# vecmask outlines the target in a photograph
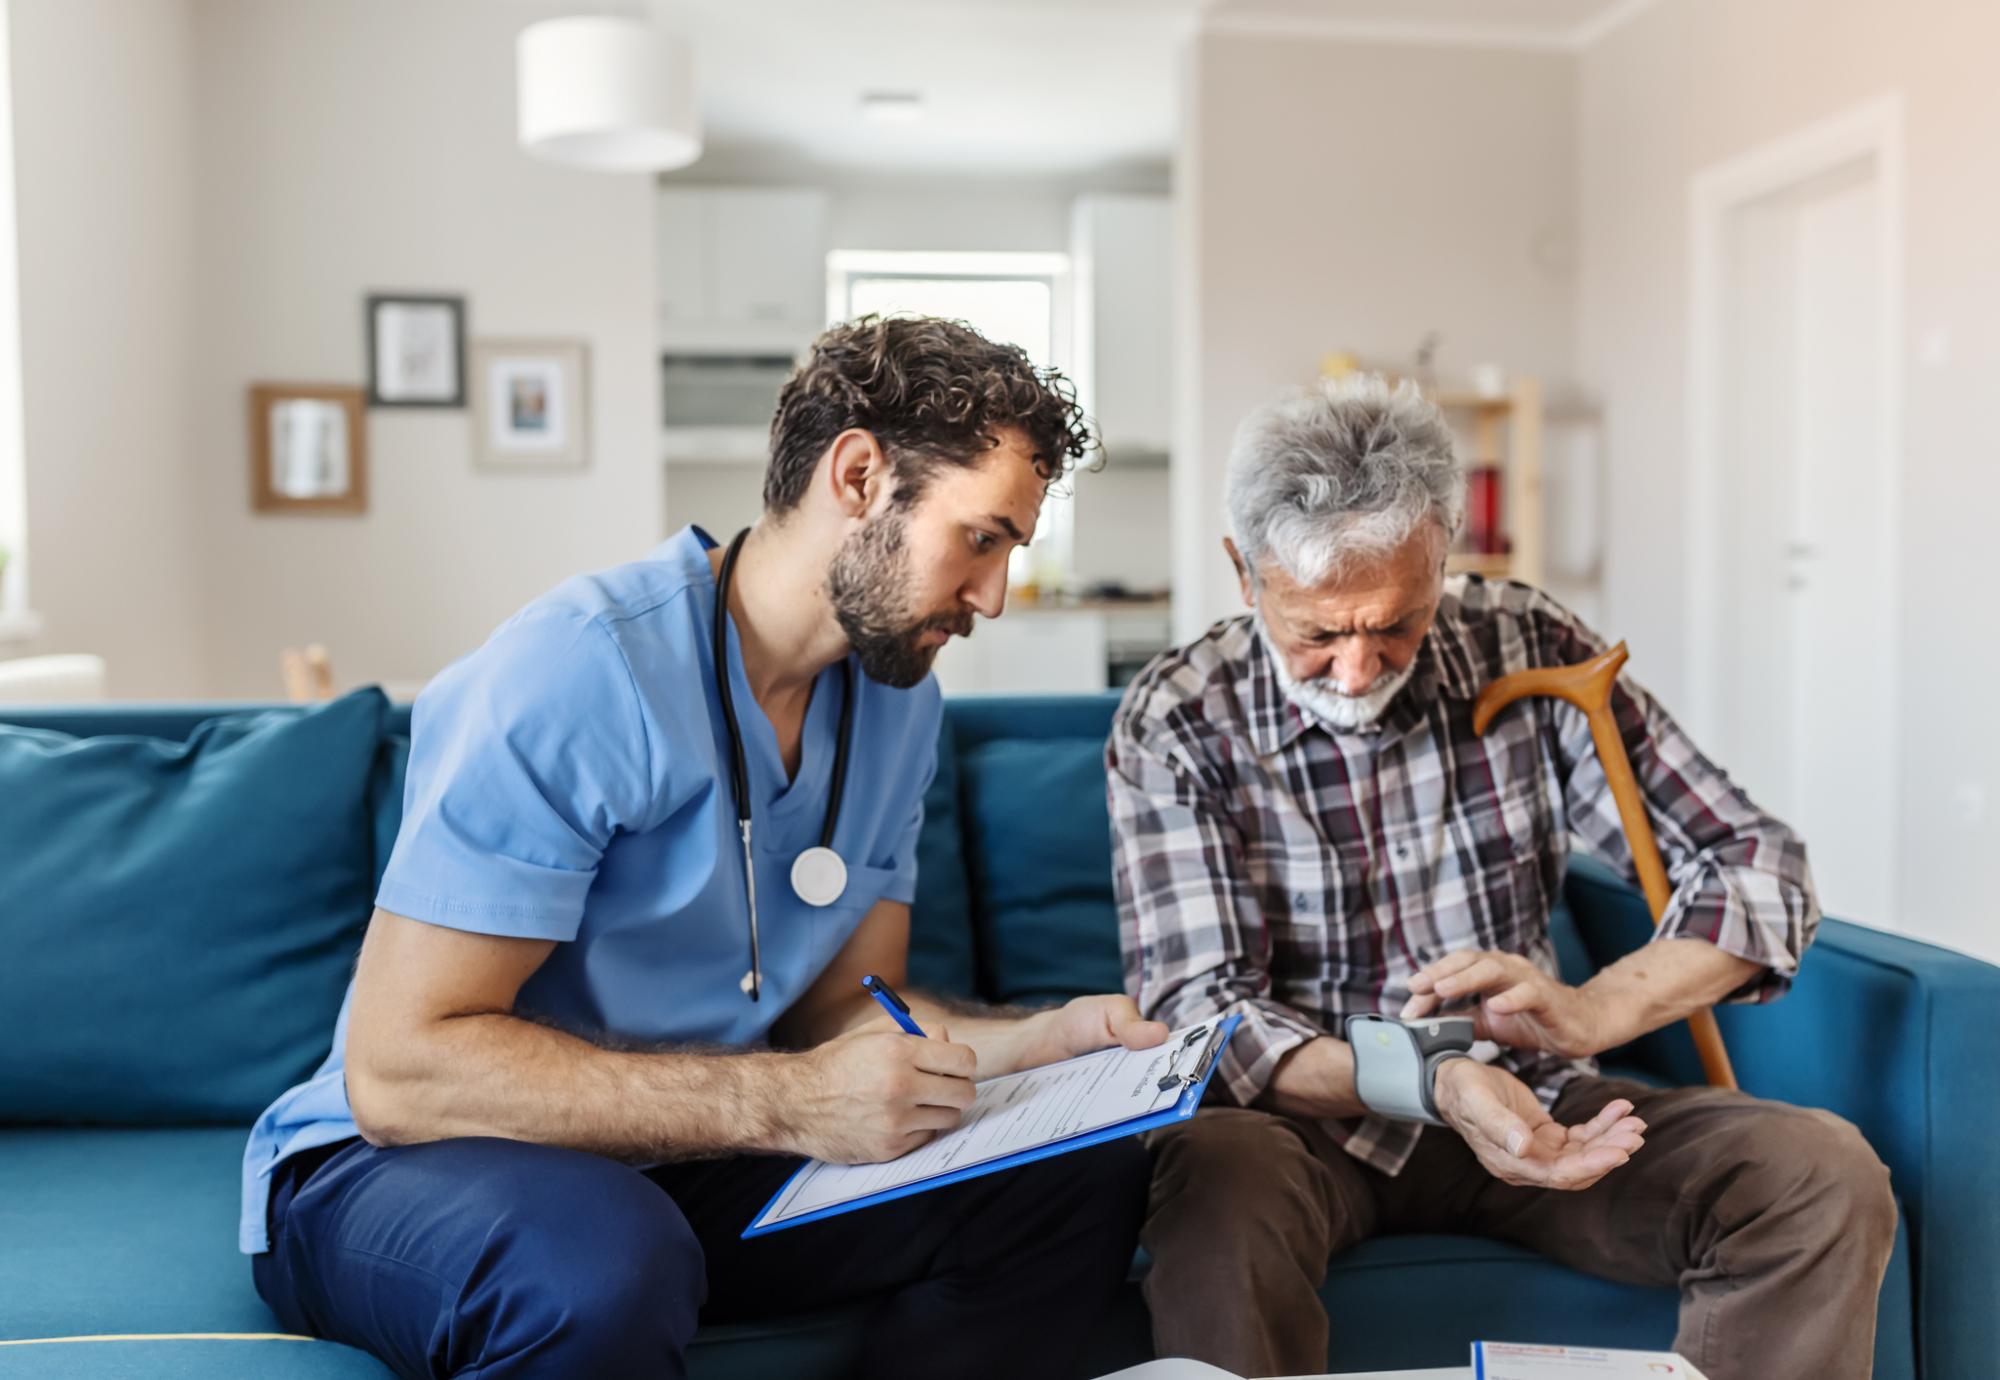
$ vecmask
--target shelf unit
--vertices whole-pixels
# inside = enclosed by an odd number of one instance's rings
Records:
[[[1445,413],[1460,441],[1460,454],[1468,469],[1490,465],[1501,472],[1500,529],[1509,547],[1505,553],[1453,552],[1449,569],[1537,584],[1542,579],[1545,557],[1542,440],[1543,416],[1540,380],[1525,376],[1513,380],[1506,394],[1493,395],[1443,388],[1430,391],[1429,396]]]
[[[1541,382],[1532,376],[1513,379],[1505,393],[1488,394],[1464,388],[1436,387],[1424,389],[1425,395],[1443,410],[1457,438],[1459,455],[1468,471],[1484,466],[1496,467],[1501,474],[1500,529],[1509,549],[1500,553],[1455,550],[1448,555],[1448,571],[1540,584],[1545,560],[1543,463],[1542,456],[1543,411]],[[1391,386],[1407,380],[1392,374],[1384,374]]]
[[[1492,578],[1521,578],[1514,574],[1514,558],[1509,554],[1495,554],[1455,551],[1448,555],[1447,568],[1450,573],[1470,573]]]

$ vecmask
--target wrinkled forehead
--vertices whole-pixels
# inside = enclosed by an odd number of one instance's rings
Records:
[[[1418,532],[1390,553],[1368,557],[1351,557],[1317,582],[1302,582],[1269,556],[1259,566],[1260,600],[1294,621],[1312,621],[1335,627],[1357,622],[1382,625],[1427,612],[1436,602],[1442,586],[1442,555],[1434,528]]]

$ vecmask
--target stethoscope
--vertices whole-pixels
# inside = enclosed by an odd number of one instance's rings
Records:
[[[713,628],[713,648],[717,683],[730,749],[730,773],[742,846],[747,893],[751,967],[739,984],[754,1003],[761,998],[761,960],[755,873],[752,851],[752,814],[743,741],[733,704],[727,653],[727,600],[734,566],[750,529],[745,528],[730,542],[718,573]],[[800,899],[816,908],[830,905],[843,894],[847,880],[847,865],[832,846],[840,810],[850,746],[855,695],[853,664],[843,660],[843,695],[828,801],[819,844],[798,854],[791,868],[791,885]]]

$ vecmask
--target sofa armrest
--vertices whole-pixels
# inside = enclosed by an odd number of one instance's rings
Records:
[[[1909,1220],[1916,1298],[1915,1326],[1922,1374],[1936,1376],[1983,1374],[2000,1348],[2000,1310],[1994,1307],[1994,1282],[2000,1274],[2000,1063],[2000,967],[1907,938],[1832,919],[1824,922],[1790,994],[1772,1005],[1719,1008],[1718,1018],[1742,1088],[1755,1095],[1828,1109],[1855,1123],[1888,1166]],[[1593,962],[1601,966],[1645,942],[1652,928],[1642,897],[1611,873],[1579,859],[1565,887],[1570,914]],[[1656,1034],[1612,1055],[1681,1084],[1702,1080],[1691,1042],[1683,1026]]]

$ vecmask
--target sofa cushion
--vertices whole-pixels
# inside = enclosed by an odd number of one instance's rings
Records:
[[[235,1249],[234,1229],[244,1131],[241,1127],[121,1129],[46,1128],[0,1131],[0,1175],[9,1187],[0,1197],[0,1239],[22,1247],[0,1251],[0,1339],[203,1333],[266,1335],[282,1330],[253,1290],[248,1260]],[[178,1341],[0,1347],[0,1373],[100,1375],[387,1375],[362,1353],[322,1342]]]
[[[1330,1318],[1329,1368],[1339,1370],[1464,1366],[1475,1339],[1667,1348],[1674,1334],[1677,1302],[1673,1291],[1616,1283],[1579,1274],[1528,1249],[1494,1240],[1454,1235],[1405,1235],[1370,1239],[1334,1258],[1319,1292]]]
[[[0,1253],[0,1343],[30,1338],[202,1332],[271,1333],[278,1327],[252,1289],[248,1262],[234,1250],[233,1222],[243,1130],[222,1128],[116,1130],[55,1128],[0,1131],[0,1242],[32,1244]],[[1339,1369],[1460,1364],[1473,1337],[1661,1346],[1673,1335],[1674,1294],[1583,1277],[1518,1246],[1466,1237],[1405,1236],[1374,1239],[1336,1257],[1320,1293],[1334,1321],[1331,1360]],[[326,1343],[183,1340],[0,1347],[0,1377],[379,1377],[388,1373],[360,1352]],[[695,1380],[724,1380],[761,1375],[835,1376],[853,1372],[865,1334],[866,1309],[857,1308],[751,1325],[702,1328],[688,1362]],[[1875,1374],[1883,1380],[1913,1377],[1908,1239],[1900,1229],[1882,1297]],[[1118,1300],[1119,1345],[1096,1358],[1097,1373],[1134,1362],[1144,1334],[1135,1296]]]
[[[368,689],[311,711],[220,716],[179,742],[121,735],[80,739],[49,731],[0,727],[0,948],[10,960],[0,967],[0,1122],[244,1123],[324,1058],[358,941],[371,909],[375,850],[369,796],[386,700]]]
[[[249,1261],[236,1250],[234,1226],[244,1128],[85,1129],[64,1127],[0,1130],[0,1288],[0,1380],[22,1377],[386,1377],[390,1372],[361,1351],[327,1342],[268,1339],[280,1326],[255,1293]],[[859,1306],[756,1323],[701,1328],[688,1360],[693,1380],[741,1380],[775,1374],[828,1377],[852,1373],[860,1363],[870,1309]],[[136,1337],[148,1340],[99,1340],[11,1345],[28,1339]]]
[[[325,1341],[269,1335],[241,1335],[226,1337],[83,1337],[15,1345],[0,1341],[0,1380],[272,1380],[389,1380],[391,1372],[363,1351]]]
[[[1116,908],[1110,866],[1110,833],[1101,740],[1094,738],[994,739],[966,753],[964,797],[977,938],[986,995],[997,1001],[1030,1003],[1060,1000],[1077,994],[1123,991]]]
[[[908,963],[911,986],[927,991],[968,998],[977,996],[970,893],[965,865],[959,796],[961,778],[954,732],[949,714],[941,724],[935,773],[924,798],[924,818],[917,849],[918,880],[912,908]]]
[[[1676,1331],[1678,1298],[1672,1287],[1649,1288],[1582,1274],[1526,1248],[1496,1240],[1464,1236],[1416,1234],[1373,1238],[1335,1257],[1319,1292],[1332,1323],[1328,1367],[1334,1371],[1464,1366],[1474,1339],[1649,1349],[1670,1349]],[[1915,1380],[1916,1370],[1912,1330],[1910,1256],[1907,1230],[1901,1222],[1880,1295],[1873,1375],[1879,1380]]]

